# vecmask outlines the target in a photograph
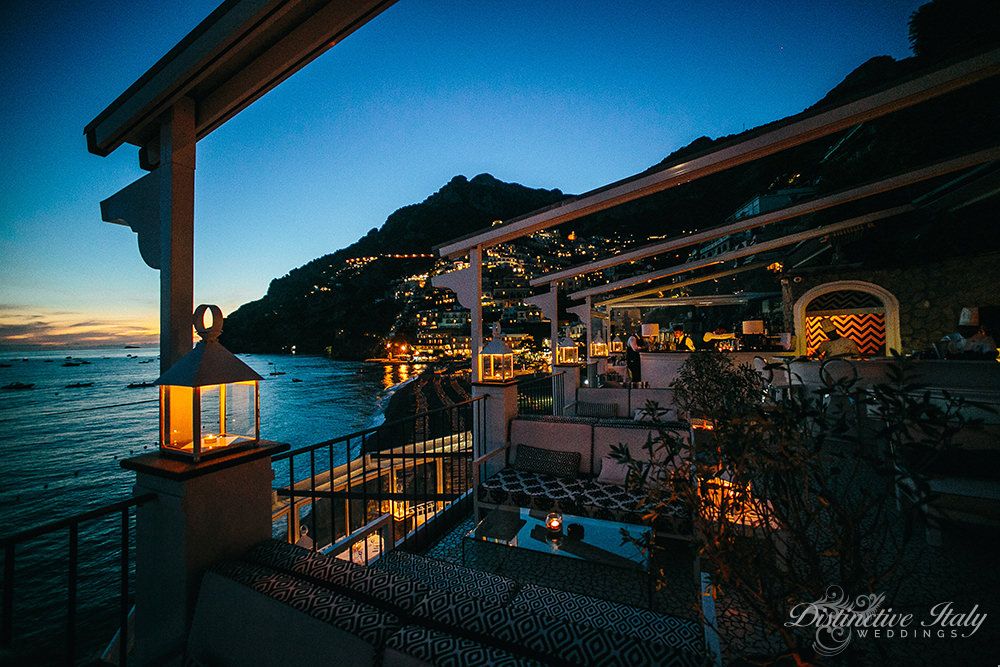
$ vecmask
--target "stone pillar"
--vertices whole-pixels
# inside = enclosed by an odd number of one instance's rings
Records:
[[[554,374],[563,373],[562,387],[563,393],[561,397],[561,407],[564,409],[572,404],[576,402],[576,398],[577,390],[580,385],[581,369],[580,365],[557,365],[554,368]]]
[[[472,394],[474,398],[485,397],[483,401],[474,404],[473,436],[473,468],[472,472],[473,488],[474,515],[477,521],[481,518],[478,495],[478,486],[480,481],[494,474],[506,465],[505,455],[501,454],[481,463],[475,463],[480,457],[505,447],[508,443],[510,422],[518,413],[517,382],[497,383],[486,383],[472,382]]]
[[[486,400],[478,404],[478,409],[483,410],[483,419],[474,419],[474,445],[479,449],[474,454],[474,459],[507,445],[510,421],[518,414],[517,382],[497,383],[482,383],[476,382],[471,385],[473,398],[485,396]]]
[[[140,506],[137,511],[136,528],[135,632],[138,664],[180,663],[190,626],[202,575],[208,568],[221,561],[238,557],[253,545],[271,537],[272,493],[271,456],[288,449],[288,445],[262,441],[260,446],[193,464],[148,454],[121,461],[122,467],[136,472],[136,494],[155,493],[158,500]]]

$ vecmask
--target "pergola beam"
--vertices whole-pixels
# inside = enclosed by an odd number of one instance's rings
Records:
[[[159,119],[183,97],[195,102],[195,136],[200,140],[300,69],[393,4],[395,0],[314,0],[307,2],[292,0],[226,0],[85,127],[89,152],[106,157],[125,142],[147,148],[144,167],[151,168],[157,163]]]
[[[780,248],[800,242],[870,224],[915,210],[914,206],[906,204],[900,206],[882,210],[835,223],[781,237],[694,262],[687,262],[637,276],[627,278],[601,286],[579,291],[569,295],[574,301],[645,283],[716,265]]]
[[[489,247],[665,190],[743,164],[768,156],[925,101],[993,76],[1000,74],[1000,48],[928,73],[880,92],[823,112],[804,114],[783,121],[753,137],[654,172],[629,178],[473,235],[444,244],[437,249],[442,257],[464,256],[474,246]]]
[[[722,271],[704,275],[674,283],[670,283],[597,302],[595,306],[607,306],[624,307],[623,304],[638,298],[668,290],[674,290],[730,276],[757,269],[764,268],[769,265],[770,261],[761,261]]]
[[[645,246],[586,264],[580,265],[534,278],[529,283],[533,286],[542,286],[554,280],[563,280],[692,246],[727,236],[813,213],[906,187],[920,182],[1000,159],[1000,147],[992,147],[919,169],[770,212],[745,218],[738,221],[674,239]]]
[[[743,304],[755,299],[760,299],[780,295],[780,292],[758,293],[751,293],[699,296],[681,297],[654,299],[637,299],[614,305],[615,308],[645,307],[682,307],[695,306],[706,307],[736,305]]]

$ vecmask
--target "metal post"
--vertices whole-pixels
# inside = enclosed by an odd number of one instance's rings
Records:
[[[482,257],[483,249],[481,245],[469,250],[470,268],[475,287],[475,299],[470,308],[471,312],[471,347],[472,381],[476,382],[479,378],[479,354],[482,347],[483,322],[482,315]]]

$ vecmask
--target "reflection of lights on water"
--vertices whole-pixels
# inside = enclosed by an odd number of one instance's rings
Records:
[[[383,388],[387,389],[406,381],[416,376],[426,368],[426,364],[400,364],[396,365],[384,365]]]

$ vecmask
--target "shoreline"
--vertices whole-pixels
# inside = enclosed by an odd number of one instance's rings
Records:
[[[471,398],[468,378],[448,366],[431,365],[415,376],[393,387],[383,399],[382,422],[377,426],[425,412],[461,403]]]

